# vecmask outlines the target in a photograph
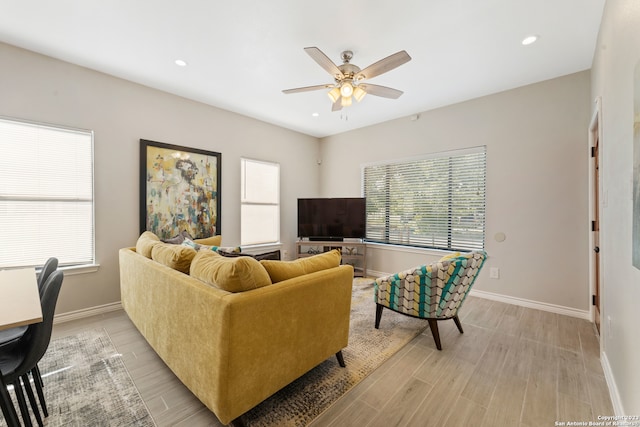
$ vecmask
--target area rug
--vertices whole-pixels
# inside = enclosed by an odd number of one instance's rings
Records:
[[[125,367],[122,357],[117,351],[103,328],[56,339],[51,342],[46,354],[38,365],[45,385],[44,390],[49,416],[45,422],[46,427],[59,426],[123,426],[156,426]],[[0,420],[0,425],[6,426],[5,420]],[[16,407],[19,417],[21,411]],[[33,425],[36,419],[32,415]]]
[[[346,368],[340,368],[335,357],[330,358],[259,405],[242,416],[242,420],[248,427],[284,427],[305,426],[334,403],[351,388],[362,380],[425,329],[427,325],[425,321],[397,314],[387,310],[384,314],[380,329],[374,329],[375,315],[375,304],[373,300],[373,283],[371,279],[354,279],[348,347],[343,350]]]

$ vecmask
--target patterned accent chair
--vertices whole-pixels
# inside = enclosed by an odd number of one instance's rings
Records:
[[[417,267],[385,277],[377,278],[374,284],[374,299],[376,303],[376,315],[375,326],[378,330],[384,307],[408,316],[427,319],[431,330],[438,350],[442,349],[438,330],[437,321],[453,319],[459,331],[464,333],[458,317],[458,312],[482,267],[487,255],[485,251],[473,251],[454,257],[446,257],[434,263]]]

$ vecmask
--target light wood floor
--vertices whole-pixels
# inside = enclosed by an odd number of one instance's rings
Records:
[[[469,297],[460,313],[465,334],[459,334],[453,321],[439,322],[443,351],[437,351],[429,329],[415,339],[345,395],[312,423],[313,427],[336,426],[420,426],[517,426],[522,427],[553,426],[555,421],[595,421],[599,415],[614,415],[600,362],[598,340],[591,323],[578,319],[473,297]],[[158,426],[221,426],[217,420],[175,377],[148,345],[122,311],[54,325],[54,338],[93,328],[105,328],[123,358],[133,379]],[[381,325],[383,329],[385,317],[399,314],[384,310]]]

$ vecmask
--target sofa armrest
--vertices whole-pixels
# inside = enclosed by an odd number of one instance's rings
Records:
[[[348,338],[353,276],[353,266],[344,265],[291,279],[251,291],[226,296],[230,309],[230,338],[227,357],[229,374],[228,405],[240,404],[242,414],[348,345]]]

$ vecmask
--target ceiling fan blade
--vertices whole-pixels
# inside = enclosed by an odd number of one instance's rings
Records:
[[[377,85],[360,83],[358,86],[363,89],[367,93],[376,96],[393,99],[399,98],[403,93],[403,91],[383,86]]]
[[[370,79],[396,68],[411,60],[411,58],[407,52],[403,50],[387,57],[367,67],[359,72],[356,76],[356,80]]]
[[[332,112],[341,110],[342,108],[341,97],[337,97],[339,98],[332,104],[332,108],[331,110]]]
[[[325,84],[321,85],[318,85],[288,89],[282,91],[283,93],[288,94],[295,93],[312,91],[324,89],[331,88],[335,85],[332,84]]]
[[[321,50],[316,47],[306,47],[304,49],[310,57],[320,65],[324,69],[335,78],[344,78],[343,74],[334,62],[329,59]]]

